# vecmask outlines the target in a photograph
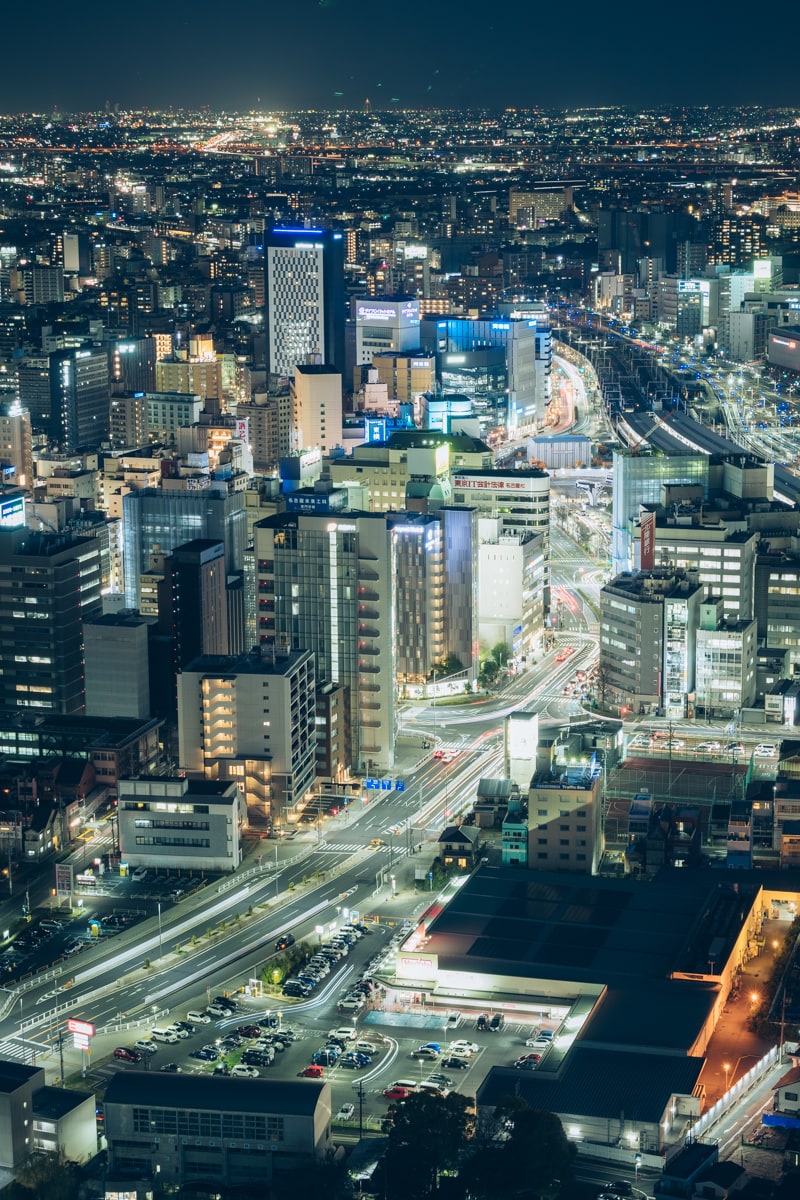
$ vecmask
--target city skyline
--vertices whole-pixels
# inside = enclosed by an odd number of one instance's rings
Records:
[[[366,13],[346,0],[316,0],[297,8],[277,8],[265,18],[254,10],[239,10],[234,29],[219,28],[219,10],[204,0],[189,10],[140,5],[135,16],[88,1],[77,23],[67,10],[48,0],[38,9],[47,36],[32,54],[14,53],[6,65],[0,108],[3,112],[100,111],[106,103],[127,108],[209,107],[226,109],[359,108],[368,100],[373,110],[461,106],[763,104],[781,107],[797,101],[792,75],[776,71],[773,57],[752,52],[751,27],[679,0],[666,19],[659,11],[602,9],[584,2],[574,5],[568,22],[560,10],[532,12],[516,0],[496,15],[474,4],[461,7],[456,18],[449,10],[419,5]],[[5,17],[7,45],[23,47],[29,35],[27,17],[13,8]],[[241,63],[241,43],[264,52]],[[101,39],[90,49],[86,31],[95,29]],[[109,53],[98,50],[107,41]]]

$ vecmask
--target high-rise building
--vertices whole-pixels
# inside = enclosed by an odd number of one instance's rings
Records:
[[[0,397],[0,469],[6,482],[10,482],[24,488],[31,488],[33,481],[33,466],[31,424],[30,415],[18,400]],[[7,478],[7,471],[10,467],[14,472]]]
[[[123,393],[155,392],[156,339],[151,336],[112,339],[108,344],[110,378],[113,391]]]
[[[109,438],[110,400],[108,358],[104,348],[84,346],[80,348],[57,350],[49,355],[50,394],[50,435],[68,451],[84,448],[94,449]]]
[[[267,236],[265,244],[265,279],[268,369],[272,374],[293,377],[296,365],[317,359],[332,366],[343,375],[345,370],[344,329],[345,324],[343,234],[326,230],[295,228],[276,228]]]
[[[224,655],[228,653],[226,594],[225,548],[223,542],[208,538],[197,538],[177,546],[164,560],[164,579],[158,585],[159,629],[173,639],[173,668],[176,675],[191,661],[201,655]]]
[[[62,714],[83,713],[85,704],[83,642],[83,622],[101,614],[101,550],[98,538],[46,533],[32,533],[23,527],[0,529],[0,645],[4,670],[0,676],[0,708],[22,707]]]
[[[250,824],[278,831],[306,797],[313,782],[316,751],[314,658],[309,651],[273,654],[256,649],[240,657],[204,655],[191,662],[179,677],[179,762],[192,776],[237,781],[245,793]]]
[[[257,523],[254,528],[257,583],[258,627],[260,641],[270,647],[313,651],[318,683],[343,684],[348,689],[349,727],[349,765],[359,769],[391,769],[394,759],[395,713],[395,665],[393,643],[396,584],[386,518],[381,514],[346,513],[339,518],[283,513]]]
[[[695,713],[702,711],[707,720],[730,717],[739,713],[741,709],[752,705],[756,695],[756,659],[757,637],[755,620],[726,621],[723,602],[720,597],[711,595],[700,605],[699,624],[696,636],[696,690]]]
[[[299,364],[295,367],[290,388],[290,398],[292,417],[292,451],[299,451],[317,447],[326,454],[342,444],[342,378],[339,372],[332,367],[314,364]]]
[[[176,490],[149,487],[129,492],[123,499],[123,537],[126,605],[130,608],[141,608],[140,595],[141,577],[150,569],[150,558],[154,551],[169,553],[185,542],[198,538],[208,538],[225,544],[225,573],[232,574],[242,569],[246,523],[242,492],[230,492],[223,483],[212,482],[208,487]]]
[[[148,663],[148,628],[150,623],[135,612],[125,611],[119,613],[105,614],[83,624],[84,639],[86,716],[128,717],[145,719],[150,716]]]
[[[49,356],[39,354],[33,355],[27,354],[16,361],[16,378],[17,394],[22,407],[30,413],[32,429],[37,432],[48,432],[51,427],[51,393]]]
[[[357,371],[362,366],[371,366],[375,353],[402,352],[418,348],[420,343],[420,309],[418,300],[405,296],[396,297],[354,298],[351,302],[351,314],[355,322],[355,366]]]

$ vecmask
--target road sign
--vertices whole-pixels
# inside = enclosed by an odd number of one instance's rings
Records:
[[[75,1033],[73,1037],[74,1048],[82,1050],[89,1050],[89,1037],[83,1034]]]

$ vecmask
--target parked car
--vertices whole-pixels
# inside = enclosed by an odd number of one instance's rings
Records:
[[[155,1054],[158,1049],[157,1043],[149,1039],[139,1039],[134,1044],[134,1049],[144,1054],[151,1055]]]
[[[491,1018],[489,1025],[489,1030],[495,1032],[501,1031],[504,1027],[505,1023],[505,1016],[501,1013],[495,1013]]]
[[[160,1066],[159,1071],[163,1073],[181,1073],[181,1067],[177,1063],[171,1062]]]
[[[393,1101],[406,1099],[410,1093],[409,1089],[399,1086],[394,1086],[387,1089],[383,1092],[384,1097]]]
[[[210,1024],[211,1018],[207,1013],[194,1010],[192,1010],[187,1013],[187,1020],[194,1025],[199,1024]]]
[[[214,1003],[207,1006],[206,1012],[210,1016],[216,1018],[221,1018],[230,1015],[228,1010],[222,1006]]]
[[[756,757],[773,757],[777,755],[777,747],[773,744],[761,743],[756,746],[754,753]]]
[[[468,1058],[452,1057],[449,1056],[441,1060],[440,1065],[450,1070],[467,1070],[472,1064]]]
[[[478,1053],[480,1050],[480,1045],[476,1043],[462,1039],[454,1041],[450,1044],[451,1052],[457,1049],[465,1049],[472,1053]]]
[[[254,1025],[245,1025],[237,1027],[237,1033],[240,1037],[247,1038],[260,1038],[262,1035],[262,1030],[260,1026],[252,1024]]]
[[[312,1078],[322,1078],[324,1075],[324,1069],[322,1065],[316,1064],[312,1064],[305,1067],[300,1073],[301,1077]]]
[[[132,1063],[138,1063],[142,1061],[142,1053],[123,1047],[116,1047],[113,1053],[114,1057],[121,1061]]]
[[[203,1061],[208,1061],[215,1062],[220,1057],[216,1049],[217,1048],[203,1047],[190,1052],[190,1057]]]
[[[244,1065],[240,1063],[234,1066],[231,1071],[231,1076],[238,1078],[259,1078],[260,1073],[256,1067],[249,1065]]]
[[[476,1029],[480,1031],[484,1031],[488,1029],[489,1019],[488,1014],[482,1013],[476,1018]]]

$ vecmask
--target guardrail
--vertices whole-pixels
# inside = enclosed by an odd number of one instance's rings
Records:
[[[323,840],[315,843],[291,858],[282,862],[276,867],[275,863],[271,861],[262,863],[250,868],[243,872],[235,874],[220,883],[217,887],[217,893],[221,894],[251,878],[265,875],[269,878],[273,878],[284,869],[292,866],[319,850],[325,848],[326,844]]]
[[[96,1028],[96,1034],[117,1033],[139,1028],[150,1023],[154,1023],[164,1017],[168,1016],[170,1011],[167,1007],[156,1012],[143,1013],[137,1018],[124,1021],[123,1020],[113,1021]]]
[[[732,1105],[741,1099],[742,1095],[757,1083],[765,1073],[781,1060],[781,1047],[773,1046],[751,1069],[730,1087],[716,1103],[703,1113],[693,1125],[685,1140],[686,1144],[696,1141],[701,1138],[704,1132],[716,1123]]]

